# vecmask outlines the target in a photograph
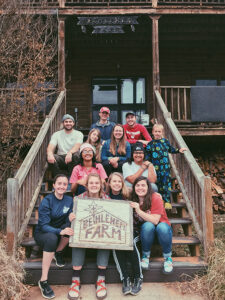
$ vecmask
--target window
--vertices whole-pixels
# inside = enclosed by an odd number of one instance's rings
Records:
[[[92,82],[92,113],[93,123],[97,121],[99,117],[98,116],[99,111],[102,106],[108,106],[111,112],[110,119],[116,123],[125,123],[125,116],[128,111],[132,111],[136,113],[136,115],[140,117],[142,114],[146,113],[146,105],[145,78],[140,77],[130,78],[118,78],[94,78]]]

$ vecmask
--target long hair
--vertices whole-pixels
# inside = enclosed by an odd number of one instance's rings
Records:
[[[137,178],[136,178],[133,184],[132,192],[131,196],[131,200],[139,203],[139,198],[135,191],[135,187],[137,183],[143,180],[147,183],[148,189],[146,195],[145,195],[143,203],[141,207],[142,210],[145,211],[149,210],[151,207],[151,203],[153,191],[151,187],[151,183],[150,182],[146,177],[142,176],[141,176]]]
[[[101,160],[101,133],[99,129],[94,128],[89,132],[88,137],[86,142],[90,144],[96,148],[96,159],[99,163]],[[97,133],[98,139],[94,144],[91,140],[91,134],[96,131]]]
[[[92,163],[92,167],[96,168],[96,157],[93,151]],[[81,151],[79,158],[79,164],[82,166],[84,166],[83,157],[82,158],[82,153]]]
[[[106,192],[108,195],[112,191],[110,185],[111,179],[112,181],[113,176],[117,176],[121,179],[122,183],[122,187],[121,192],[123,199],[128,199],[130,195],[129,191],[126,185],[125,184],[124,178],[123,178],[122,174],[118,172],[113,172],[115,173],[111,173],[108,179],[106,188]]]
[[[102,180],[101,179],[100,175],[97,173],[90,173],[87,177],[87,181],[85,187],[87,191],[88,196],[89,198],[88,183],[91,177],[95,177],[99,179],[100,184],[99,197],[100,198],[102,198],[104,193]]]
[[[120,140],[118,150],[118,154],[122,155],[126,155],[126,145],[125,132],[123,127],[124,126],[120,124],[116,124],[113,128],[111,135],[110,149],[109,150],[115,157],[116,153],[116,149],[117,145],[116,140],[114,136],[114,131],[116,127],[121,127],[123,131],[123,135],[121,139]]]

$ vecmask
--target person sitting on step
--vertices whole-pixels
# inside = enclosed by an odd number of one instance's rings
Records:
[[[71,175],[70,179],[71,187],[71,191],[77,195],[81,194],[81,193],[85,192],[85,188],[87,180],[87,176],[92,173],[96,173],[100,175],[103,184],[105,184],[105,181],[107,177],[106,173],[101,163],[96,163],[96,159],[95,156],[96,150],[92,145],[88,143],[85,143],[81,145],[80,150],[80,163],[76,166],[74,168]]]
[[[162,124],[155,124],[152,131],[154,139],[147,144],[146,149],[146,155],[148,160],[154,165],[157,175],[157,181],[158,191],[162,196],[165,203],[165,208],[169,210],[172,209],[170,198],[171,186],[172,188],[171,179],[170,166],[169,157],[169,153],[175,154],[176,153],[184,153],[188,148],[182,148],[178,149],[171,146],[168,139],[163,138],[164,128]]]
[[[96,162],[100,163],[101,161],[101,151],[102,147],[101,140],[101,134],[99,130],[94,128],[89,132],[88,137],[86,143],[88,143],[90,144],[95,148],[96,152],[95,157],[96,155]]]
[[[72,211],[73,205],[73,200],[71,196],[64,195],[67,191],[68,181],[66,175],[62,174],[57,174],[53,181],[54,192],[46,196],[42,201],[39,207],[39,211],[38,224],[35,230],[34,238],[37,243],[43,250],[42,269],[42,273],[41,278],[38,282],[43,297],[49,299],[54,298],[55,296],[53,291],[48,283],[48,274],[52,259],[54,258],[57,266],[62,267],[66,264],[65,263],[62,254],[63,249],[66,247],[69,241],[69,236],[73,235],[73,231],[70,227],[69,215]]]
[[[74,166],[78,163],[78,159],[77,152],[79,150],[80,146],[83,142],[83,133],[77,130],[73,129],[75,122],[73,117],[69,114],[65,114],[62,119],[63,129],[56,132],[52,135],[51,139],[47,148],[47,160],[52,171],[53,177],[58,174],[63,173],[66,175],[70,176],[72,172]],[[54,153],[57,147],[57,154]]]
[[[157,240],[162,247],[164,260],[163,267],[163,274],[170,274],[173,270],[173,264],[171,256],[172,254],[172,229],[166,213],[161,195],[157,193],[152,191],[151,184],[149,180],[143,176],[139,176],[134,182],[131,197],[131,207],[134,208],[134,230],[138,231],[140,235],[142,250],[142,256],[141,265],[143,269],[149,269],[149,261],[151,252],[151,248],[155,239]]]
[[[120,279],[122,280],[122,293],[125,295],[129,294],[136,295],[140,292],[142,284],[143,278],[142,272],[140,264],[140,254],[136,244],[138,240],[138,234],[134,233],[133,245],[134,249],[130,251],[124,250],[113,250],[113,255],[116,265],[118,271],[120,275]],[[107,192],[111,199],[120,200],[128,200],[129,196],[129,191],[125,184],[124,179],[121,173],[113,172],[109,177],[107,184],[106,192]],[[133,283],[132,283],[129,275],[128,264],[130,263],[132,275]],[[119,211],[118,216],[119,218]]]
[[[73,300],[78,300],[80,293],[80,279],[81,271],[84,263],[86,248],[78,248],[72,247],[72,262],[73,268],[72,283],[70,287],[68,295],[68,299]],[[97,299],[103,299],[107,297],[107,292],[105,282],[105,276],[109,258],[110,250],[98,249],[97,252],[97,274],[96,291],[96,295]],[[86,183],[86,190],[83,194],[79,195],[79,198],[86,199],[86,198],[109,199],[109,197],[103,190],[103,186],[102,181],[98,173],[94,173],[88,175]],[[69,217],[71,223],[75,217],[74,213],[71,213]]]
[[[132,150],[131,157],[128,161],[128,162],[124,163],[122,167],[123,177],[124,177],[126,186],[130,189],[132,189],[132,185],[136,178],[137,178],[142,175],[150,180],[152,187],[152,188],[156,193],[158,190],[157,186],[155,183],[157,179],[157,177],[155,169],[153,165],[153,164],[146,160],[145,159],[145,149],[142,143],[138,142],[135,144],[133,144]]]
[[[110,113],[110,109],[107,107],[101,107],[100,111],[99,112],[99,121],[95,122],[97,123],[92,124],[90,129],[91,129],[95,128],[99,130],[101,134],[102,143],[103,143],[111,137],[111,133],[115,124],[114,122],[109,121]]]
[[[101,157],[103,166],[108,176],[113,172],[117,171],[118,172],[122,172],[122,166],[126,160],[130,158],[131,154],[131,148],[130,144],[126,141],[125,136],[124,129],[122,125],[120,124],[116,124],[112,131],[111,138],[105,142],[102,148],[102,150]]]

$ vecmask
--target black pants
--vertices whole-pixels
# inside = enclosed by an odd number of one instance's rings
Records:
[[[52,164],[49,163],[49,165],[53,174],[53,177],[57,175],[58,174],[64,174],[67,176],[71,176],[74,166],[76,166],[79,162],[79,157],[77,152],[76,152],[72,154],[72,161],[66,165],[65,160],[66,155],[60,155],[54,154],[54,155],[56,162]]]
[[[119,167],[115,168],[109,163],[109,161],[103,161],[102,164],[107,174],[108,177],[111,173],[116,172],[118,172],[122,173],[122,166],[124,163],[124,161],[120,161],[118,162],[118,166]]]
[[[60,237],[61,236],[51,232],[41,233],[43,232],[38,232],[34,234],[34,238],[37,243],[43,250],[43,251],[48,252],[55,252],[55,251],[57,248],[59,241]]]
[[[140,259],[140,255],[136,244],[139,239],[139,237],[135,237],[133,241],[133,243],[134,249],[130,251],[122,250],[113,250],[113,254],[117,269],[120,275],[120,279],[122,280],[125,278],[129,277],[130,273],[129,275],[128,263],[130,263],[131,267],[132,274],[130,275],[134,278],[143,278],[142,269],[141,270]]]

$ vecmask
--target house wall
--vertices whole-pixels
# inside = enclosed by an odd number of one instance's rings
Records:
[[[77,107],[78,111],[79,126],[88,128],[92,122],[91,115],[91,106],[92,100],[91,81],[93,77],[102,76],[142,76],[146,78],[147,87],[146,91],[147,95],[147,110],[151,117],[153,108],[152,93],[152,71],[151,32],[151,20],[145,23],[140,24],[139,31],[133,35],[129,33],[121,35],[117,38],[103,35],[99,37],[89,34],[82,34],[78,26],[74,27],[75,20],[72,27],[69,19],[66,31],[66,51],[67,55],[66,59],[67,95],[67,109],[68,113],[74,114],[74,108]],[[223,16],[203,15],[181,15],[177,16],[173,15],[164,15],[159,20],[159,50],[160,72],[160,81],[161,85],[195,85],[195,79],[217,79],[220,85],[220,80],[225,80],[225,72],[224,68],[225,62],[225,19]]]

